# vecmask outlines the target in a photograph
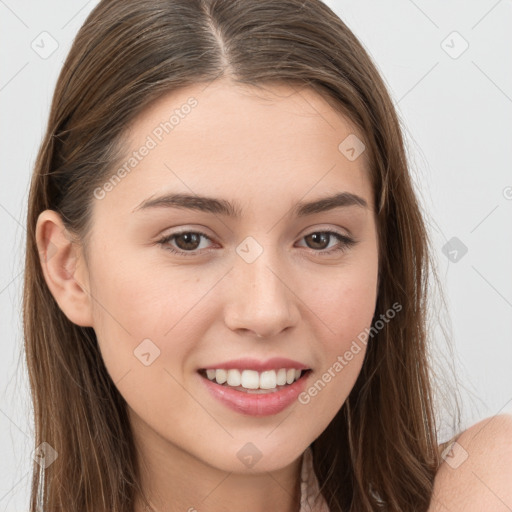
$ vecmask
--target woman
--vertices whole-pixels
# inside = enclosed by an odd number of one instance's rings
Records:
[[[31,510],[101,511],[226,510],[432,511],[469,509],[464,500],[493,511],[508,501],[511,420],[504,415],[475,426],[440,445],[437,439],[434,376],[430,363],[426,319],[430,264],[427,235],[409,175],[399,124],[391,99],[369,56],[343,22],[320,1],[160,1],[102,0],[81,27],[57,83],[47,131],[39,153],[30,189],[24,309],[27,360],[34,402],[39,463],[34,468]],[[474,473],[500,498],[490,501],[470,479]],[[484,456],[490,438],[496,443]]]

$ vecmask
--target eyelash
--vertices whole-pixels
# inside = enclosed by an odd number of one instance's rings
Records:
[[[319,250],[309,249],[321,256],[329,256],[335,253],[343,252],[347,250],[358,243],[356,240],[347,236],[331,230],[325,230],[323,231],[314,231],[301,238],[304,238],[313,234],[326,234],[336,237],[341,244],[334,248],[327,250]],[[191,251],[185,251],[177,249],[167,244],[172,240],[184,234],[194,234],[199,235],[209,240],[211,240],[209,236],[199,231],[192,231],[188,230],[175,233],[168,235],[157,241],[164,249],[184,257],[195,256],[201,252],[201,250]]]

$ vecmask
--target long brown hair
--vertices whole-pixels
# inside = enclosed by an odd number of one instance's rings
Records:
[[[95,188],[106,181],[123,151],[123,137],[129,125],[152,101],[173,90],[222,77],[254,86],[280,82],[314,89],[357,126],[365,138],[379,235],[379,287],[374,322],[396,302],[403,310],[370,340],[361,372],[345,404],[322,434],[312,443],[315,470],[330,511],[426,511],[431,499],[434,479],[440,460],[435,403],[434,375],[428,333],[429,282],[435,275],[428,235],[408,169],[400,124],[392,101],[371,58],[347,26],[320,0],[102,0],[91,12],[76,37],[58,78],[46,131],[38,153],[29,193],[23,311],[25,347],[35,418],[35,447],[46,441],[59,455],[48,468],[34,462],[30,511],[65,512],[133,511],[135,496],[142,495],[126,405],[103,364],[93,328],[78,326],[67,319],[50,293],[43,276],[35,235],[37,217],[45,208],[59,212],[68,230],[86,250]]]

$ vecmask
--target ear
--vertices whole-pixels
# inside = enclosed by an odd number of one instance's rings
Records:
[[[79,244],[72,241],[72,237],[65,227],[59,214],[52,210],[45,210],[39,215],[36,227],[36,240],[44,277],[50,291],[61,309],[68,319],[79,326],[88,327],[93,327],[92,312],[92,301],[89,291],[89,277]]]

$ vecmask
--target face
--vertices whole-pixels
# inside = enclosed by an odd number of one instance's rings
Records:
[[[343,405],[361,369],[367,346],[357,338],[370,327],[376,304],[378,264],[377,234],[366,155],[357,144],[364,137],[313,90],[274,85],[263,90],[216,81],[207,87],[203,84],[172,92],[154,103],[138,117],[128,133],[129,152],[102,187],[96,188],[93,200],[93,229],[86,263],[80,262],[78,276],[90,293],[91,319],[106,367],[128,405],[133,428],[142,444],[158,441],[159,447],[190,456],[196,461],[228,472],[252,472],[247,456],[258,459],[254,471],[273,471],[292,463],[322,432]],[[285,378],[296,379],[294,369],[303,371],[295,384],[283,384]]]

